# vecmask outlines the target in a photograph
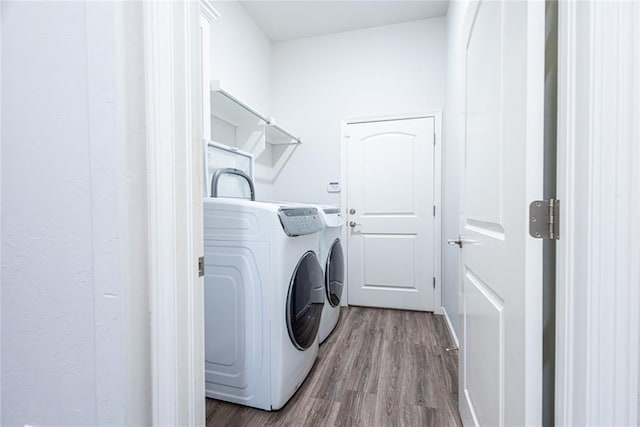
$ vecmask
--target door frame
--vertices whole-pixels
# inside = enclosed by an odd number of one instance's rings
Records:
[[[640,179],[640,150],[637,145],[640,129],[636,123],[640,104],[640,49],[630,41],[640,39],[640,5],[625,2],[559,2],[558,27],[558,197],[561,203],[560,238],[557,242],[556,305],[556,354],[555,425],[637,425],[639,420],[638,407],[640,349],[638,331],[640,320],[637,308],[639,297],[640,270],[636,264],[640,254],[636,240],[640,232],[638,221],[632,219],[640,217],[640,205],[636,186]]]
[[[202,111],[201,72],[198,66],[201,54],[199,30],[200,6],[198,2],[143,2],[142,14],[144,42],[144,69],[147,161],[148,221],[148,270],[149,274],[151,414],[153,425],[205,425],[204,364],[204,325],[203,280],[198,274],[198,259],[203,253],[202,236]]]
[[[184,197],[178,205],[173,198],[179,182],[186,183],[202,178],[197,163],[186,162],[184,169],[176,168],[175,153],[190,155],[174,134],[162,136],[168,119],[170,124],[180,111],[172,109],[180,102],[164,90],[176,81],[174,52],[165,48],[168,41],[167,27],[175,37],[179,31],[198,27],[196,17],[189,25],[175,16],[168,3],[145,2],[144,6],[145,74],[149,163],[149,247],[151,351],[152,413],[154,425],[182,424],[204,425],[204,354],[203,313],[197,299],[202,293],[201,281],[189,272],[195,269],[195,245],[179,243],[178,232],[177,208],[187,212],[201,209],[202,200],[196,192],[191,203]],[[580,195],[575,190],[585,183],[576,182],[575,167],[587,167],[590,173],[607,173],[600,162],[587,165],[579,152],[586,148],[576,136],[576,129],[586,123],[576,121],[576,108],[592,94],[576,92],[575,81],[586,78],[576,56],[592,50],[598,39],[578,36],[578,30],[606,26],[601,35],[631,40],[624,32],[629,29],[603,20],[587,22],[578,9],[599,6],[577,2],[560,2],[559,6],[558,167],[558,196],[562,203],[563,230],[558,244],[556,386],[556,423],[560,425],[574,424],[577,414],[587,413],[587,401],[574,398],[578,378],[588,373],[591,380],[586,390],[593,396],[604,387],[624,398],[628,408],[637,408],[637,397],[628,390],[638,390],[638,364],[631,365],[623,381],[602,383],[608,377],[601,375],[600,365],[586,365],[587,354],[574,344],[580,340],[591,339],[609,326],[604,316],[610,316],[617,309],[627,309],[625,295],[640,278],[637,266],[626,264],[623,270],[633,279],[616,289],[616,304],[605,311],[597,305],[583,307],[592,318],[589,326],[579,323],[576,314],[576,292],[581,291],[574,275],[587,267],[577,259],[576,234],[569,224],[584,220],[590,213],[577,210]],[[356,117],[342,121],[341,158],[342,206],[346,207],[348,184],[345,180],[347,160],[345,133],[347,124],[371,121],[434,117],[436,138],[435,174],[436,214],[434,235],[437,243],[441,240],[441,181],[442,131],[441,110],[415,114]],[[624,325],[621,332],[629,339],[620,343],[615,353],[627,352],[630,360],[639,360],[637,313],[630,312],[627,318],[637,323]],[[441,243],[435,249],[436,290],[434,296],[434,312],[441,315]],[[176,333],[185,329],[187,333],[188,366],[179,366],[177,354],[179,339]],[[187,294],[193,311],[184,317],[173,298],[178,291]],[[603,252],[631,243],[632,235],[604,243]],[[186,224],[186,229],[194,244],[203,234],[198,226]],[[200,99],[191,99],[187,93],[187,101],[199,122]],[[189,137],[195,141],[196,157],[200,153],[200,123]],[[619,183],[618,190],[628,197],[636,196],[630,183]],[[610,225],[605,218],[598,218],[588,226],[590,231]],[[177,399],[179,383],[188,387],[187,399]],[[186,72],[183,83],[188,85],[199,79]],[[615,111],[617,106],[608,103],[597,111]],[[640,217],[637,200],[631,212]],[[588,191],[593,194],[595,181],[590,181]],[[187,269],[178,269],[178,262],[186,262]],[[635,422],[633,411],[628,411],[628,419]],[[597,421],[595,413],[589,412],[590,421]],[[599,82],[616,82],[601,76]],[[636,27],[633,31],[640,40],[640,30]],[[593,138],[599,129],[589,129]],[[348,245],[345,229],[342,240]],[[193,46],[185,43],[185,52]],[[598,64],[592,61],[590,71]],[[166,166],[172,171],[168,176]],[[606,3],[612,7],[621,5]]]
[[[340,175],[341,189],[341,207],[346,210],[347,206],[349,188],[347,179],[348,151],[348,139],[346,135],[348,125],[361,123],[429,118],[434,118],[435,145],[434,156],[434,203],[436,207],[436,214],[434,220],[434,274],[436,281],[433,303],[433,313],[443,315],[442,304],[442,287],[441,283],[442,257],[442,222],[441,218],[442,208],[441,194],[442,184],[442,110],[428,110],[421,113],[391,114],[383,115],[361,116],[341,120],[341,171]],[[345,226],[342,231],[341,239],[345,245],[345,253],[348,254],[348,244],[349,246],[347,227]],[[346,292],[346,297],[342,300],[345,305],[349,305],[349,285],[347,281]],[[345,261],[346,271],[349,267],[349,260],[347,254]]]

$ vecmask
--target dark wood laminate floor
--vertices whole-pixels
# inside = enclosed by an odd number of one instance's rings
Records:
[[[268,412],[207,398],[207,426],[461,426],[457,406],[457,352],[448,353],[443,349],[452,346],[444,318],[430,313],[356,307],[342,308],[340,322],[330,337],[320,347],[319,356],[311,373],[291,400],[280,411]]]

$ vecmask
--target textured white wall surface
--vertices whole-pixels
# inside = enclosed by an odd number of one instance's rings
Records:
[[[3,163],[2,194],[3,215],[2,240],[2,354],[3,424],[96,423],[96,396],[94,304],[91,207],[91,177],[87,106],[88,102],[85,9],[81,3],[53,4],[29,4],[3,3],[2,40],[3,119],[2,136]]]
[[[135,96],[119,66],[141,41],[139,23],[123,21],[139,18],[140,6],[86,2],[2,2],[2,12],[2,263],[1,352],[2,366],[2,425],[77,425],[149,423],[148,334],[144,272],[145,234],[144,158],[135,144],[144,146],[143,119],[139,105],[124,105],[122,98]],[[141,58],[140,51],[125,60],[134,65]],[[127,25],[135,31],[122,33]],[[139,88],[141,75],[134,79]]]
[[[444,108],[446,47],[445,34],[445,18],[436,18],[278,43],[273,46],[272,90],[275,114],[282,125],[292,127],[303,139],[303,143],[295,152],[275,183],[275,195],[277,199],[340,204],[340,194],[331,194],[326,191],[327,182],[340,179],[341,151],[341,121],[360,116],[383,115],[420,112]]]

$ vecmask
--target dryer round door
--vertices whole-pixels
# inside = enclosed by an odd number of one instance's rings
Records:
[[[325,283],[327,298],[332,307],[336,307],[340,304],[344,283],[344,256],[340,239],[336,239],[333,243],[329,251],[327,258],[325,272]]]
[[[313,251],[307,251],[298,263],[292,277],[288,293],[286,311],[288,333],[293,344],[300,350],[305,350],[311,346],[315,340],[318,332],[324,301],[324,289],[322,271],[316,255]]]

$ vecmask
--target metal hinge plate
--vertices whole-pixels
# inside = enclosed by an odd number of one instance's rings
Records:
[[[204,261],[204,257],[199,257],[198,262],[198,269],[199,277],[203,277],[205,274],[205,268]]]
[[[560,204],[559,200],[553,199],[547,200],[539,200],[533,201],[530,205],[529,232],[532,237],[550,240],[558,240],[560,237]]]

